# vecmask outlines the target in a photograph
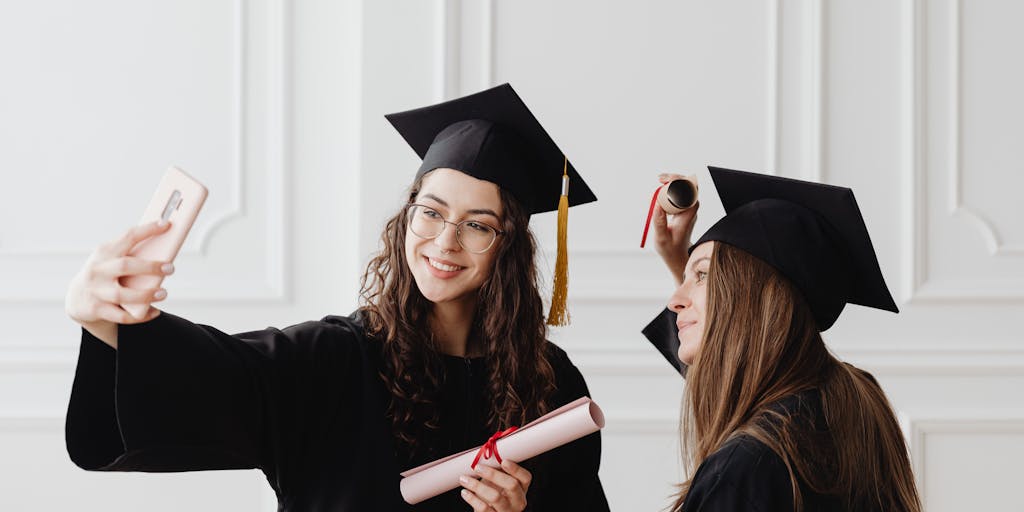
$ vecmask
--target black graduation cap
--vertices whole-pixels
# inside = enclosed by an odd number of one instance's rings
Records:
[[[708,167],[727,215],[710,228],[689,250],[707,241],[716,241],[737,247],[766,262],[790,280],[801,291],[813,313],[819,330],[824,331],[831,327],[847,303],[899,312],[884,279],[866,227],[852,190],[843,187],[715,167]],[[663,334],[666,315],[664,311],[644,332],[663,353],[670,349],[672,341],[679,348],[673,332],[670,338]]]
[[[484,91],[434,105],[384,116],[423,160],[416,177],[439,168],[452,168],[479,179],[492,182],[513,195],[530,214],[558,210],[558,249],[555,270],[555,282],[548,320],[549,325],[564,325],[569,322],[566,308],[567,288],[567,207],[597,201],[593,193],[512,87],[507,83]]]
[[[563,168],[569,179],[568,201],[570,206],[596,201],[596,197],[526,105],[510,85],[506,83],[484,91],[434,105],[384,116],[423,160],[416,177],[435,169],[445,167],[458,170],[476,178],[492,182],[513,194],[531,214],[556,210],[562,193]]]

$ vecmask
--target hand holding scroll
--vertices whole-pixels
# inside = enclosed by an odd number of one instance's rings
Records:
[[[508,459],[503,459],[500,468],[496,468],[481,464],[474,469],[480,476],[479,480],[468,476],[460,476],[460,483],[464,488],[461,493],[462,498],[473,507],[474,512],[486,512],[492,510],[499,512],[522,512],[527,505],[526,496],[533,476],[529,471]]]
[[[651,222],[653,226],[655,248],[675,278],[677,285],[682,283],[683,273],[688,257],[687,250],[691,243],[692,234],[700,204],[698,200],[692,207],[680,211],[670,216],[661,208],[655,208]],[[682,175],[663,173],[658,178],[662,184],[667,184],[675,180],[688,179]],[[688,178],[695,180],[695,175]]]

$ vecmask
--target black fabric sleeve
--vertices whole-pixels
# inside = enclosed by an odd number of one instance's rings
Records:
[[[273,485],[276,469],[288,457],[312,415],[336,408],[324,407],[323,375],[344,371],[354,343],[346,342],[350,332],[342,325],[311,321],[282,330],[270,329],[231,336],[207,326],[198,325],[165,312],[149,323],[119,326],[117,351],[83,330],[79,358],[66,421],[66,446],[74,463],[87,470],[151,472],[262,468]]]

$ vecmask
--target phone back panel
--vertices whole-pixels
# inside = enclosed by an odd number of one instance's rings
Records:
[[[171,227],[164,233],[139,243],[130,251],[129,255],[148,260],[170,262],[174,260],[206,199],[208,193],[206,187],[180,169],[171,166],[164,175],[155,193],[140,220],[140,224],[157,221],[163,218],[171,223]],[[122,285],[138,289],[158,287],[162,281],[162,276],[146,275],[137,275],[123,278]],[[134,305],[129,304],[121,306],[137,318],[141,318],[148,309],[147,305],[138,304]]]

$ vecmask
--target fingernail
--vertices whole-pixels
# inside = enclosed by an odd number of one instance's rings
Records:
[[[166,274],[171,274],[173,273],[175,269],[173,264],[169,263],[166,263],[161,266],[161,271]]]
[[[468,499],[469,497],[469,491],[465,489],[463,489],[460,494],[461,494],[462,497]]]
[[[463,484],[468,484],[470,483],[470,479],[467,476],[463,475],[459,477],[460,482]]]
[[[167,296],[167,294],[166,290],[162,289],[158,290],[154,293],[154,298],[158,300],[163,299]]]
[[[165,227],[168,223],[165,219],[161,219],[157,222],[157,226],[163,228],[161,227]]]

